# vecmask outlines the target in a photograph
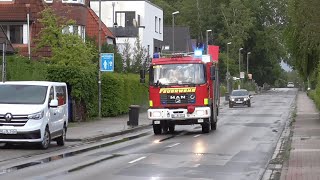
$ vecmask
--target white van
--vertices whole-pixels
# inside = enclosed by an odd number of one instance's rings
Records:
[[[59,146],[64,146],[68,123],[68,92],[66,83],[38,81],[9,81],[4,83],[0,83],[0,143],[36,143],[40,148],[44,149],[48,148],[52,140],[56,141]]]

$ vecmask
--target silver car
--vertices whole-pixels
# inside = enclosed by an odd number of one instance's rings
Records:
[[[245,89],[240,89],[238,90],[233,90],[229,98],[229,107],[232,108],[234,106],[241,105],[245,105],[249,107],[251,107],[251,96],[247,90]]]

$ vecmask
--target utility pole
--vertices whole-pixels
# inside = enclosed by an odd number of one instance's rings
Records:
[[[101,70],[100,72],[101,66],[101,0],[99,0],[99,27],[98,38],[99,54],[99,60],[98,64],[99,62],[98,73],[98,97],[99,95],[98,99],[99,103],[98,101],[98,115],[100,119],[101,117],[101,107],[102,109],[101,104]]]
[[[233,44],[231,43],[233,42],[228,42],[227,45],[227,90],[230,94],[231,90],[230,92],[230,82],[229,77],[230,79],[229,66],[229,45]]]

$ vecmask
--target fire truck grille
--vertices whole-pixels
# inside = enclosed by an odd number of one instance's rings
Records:
[[[161,94],[161,104],[192,104],[196,103],[196,97],[194,93],[189,93],[187,94]]]

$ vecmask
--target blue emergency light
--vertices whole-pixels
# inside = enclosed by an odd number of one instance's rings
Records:
[[[203,52],[202,49],[196,49],[194,52],[194,56],[197,57],[202,57]]]

